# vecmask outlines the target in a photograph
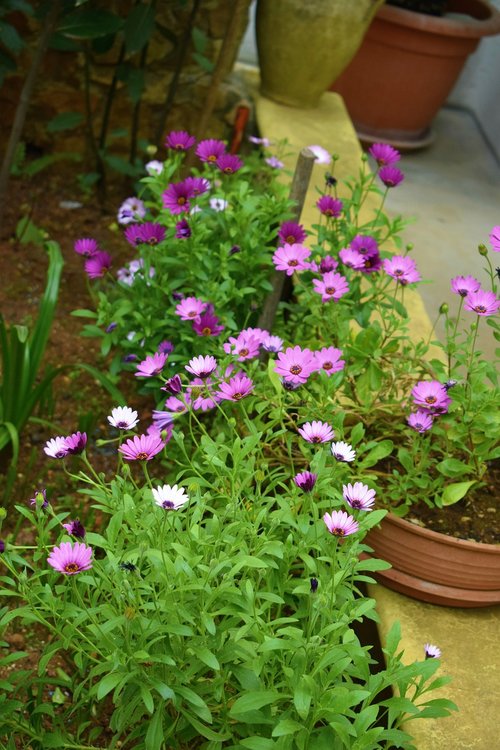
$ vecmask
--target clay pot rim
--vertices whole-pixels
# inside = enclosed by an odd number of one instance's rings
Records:
[[[474,0],[475,4],[482,7],[490,13],[489,17],[484,19],[475,18],[471,16],[469,21],[450,17],[437,17],[385,4],[378,9],[375,19],[431,33],[447,36],[473,38],[479,38],[500,33],[500,11],[486,0]]]
[[[462,539],[450,536],[415,524],[403,517],[400,517],[390,512],[384,518],[382,523],[388,522],[405,530],[410,530],[417,535],[439,543],[453,547],[476,551],[480,550],[482,553],[496,555],[500,555],[500,544],[490,544]]]

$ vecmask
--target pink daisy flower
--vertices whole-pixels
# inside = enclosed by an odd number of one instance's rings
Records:
[[[210,181],[203,177],[198,177],[190,176],[184,179],[184,183],[188,189],[192,192],[193,196],[197,196],[206,193],[210,189],[211,185]]]
[[[187,412],[191,404],[191,398],[190,393],[185,393],[181,399],[175,396],[172,396],[166,399],[165,406],[167,409],[176,414],[182,414]]]
[[[217,361],[212,355],[202,356],[201,355],[191,359],[188,365],[184,366],[186,370],[199,378],[204,379],[206,378],[216,370],[217,366]]]
[[[172,183],[168,186],[167,190],[162,193],[162,198],[163,206],[169,210],[171,214],[176,215],[190,210],[190,200],[194,194],[191,186],[184,181],[177,183]]]
[[[66,438],[62,436],[58,436],[47,441],[44,448],[44,452],[50,457],[59,459],[64,457],[68,455],[69,451],[66,442]]]
[[[271,168],[276,169],[281,169],[284,167],[284,163],[275,156],[265,157],[265,163],[269,165]]]
[[[350,247],[362,255],[372,255],[379,253],[377,241],[372,237],[368,235],[364,235],[358,234],[354,238],[350,243]]]
[[[136,377],[152,377],[161,373],[166,363],[168,356],[168,354],[161,352],[157,352],[153,355],[147,356],[145,360],[141,361],[137,366],[137,371],[134,373]]]
[[[327,374],[329,376],[338,371],[342,370],[345,365],[345,361],[341,359],[342,353],[340,349],[333,347],[325,347],[320,350],[313,352],[316,365],[315,370],[324,370]]]
[[[382,143],[375,143],[369,149],[369,153],[375,160],[379,166],[391,166],[400,160],[400,153],[390,145]]]
[[[336,272],[330,272],[323,275],[322,280],[314,279],[313,280],[314,291],[322,296],[322,301],[327,302],[331,300],[335,302],[339,300],[342,296],[349,292],[349,286],[344,276]]]
[[[217,159],[225,153],[226,149],[225,144],[221,141],[213,139],[201,140],[196,149],[196,154],[202,162],[216,163]]]
[[[358,252],[350,247],[344,248],[339,251],[339,257],[341,261],[345,266],[358,270],[362,269],[364,266],[364,257]]]
[[[318,474],[312,473],[307,471],[299,473],[293,478],[294,484],[305,492],[311,492],[315,486]]]
[[[99,247],[97,241],[93,239],[89,238],[83,238],[75,241],[74,246],[74,251],[78,254],[88,258],[96,255],[99,251]]]
[[[396,167],[388,165],[390,166],[384,166],[379,170],[378,175],[383,183],[388,188],[392,188],[397,186],[403,182],[404,178],[404,174]]]
[[[87,436],[85,432],[78,431],[65,438],[66,447],[68,454],[74,455],[78,455],[82,453],[85,449],[87,441]]]
[[[130,461],[136,460],[143,461],[148,461],[164,449],[165,443],[158,432],[154,434],[145,434],[128,439],[118,450],[121,452],[125,460]]]
[[[112,264],[112,258],[106,251],[99,251],[87,259],[84,265],[84,269],[90,279],[93,279],[103,277],[110,268]]]
[[[451,399],[448,395],[446,387],[438,381],[433,380],[431,381],[421,381],[416,384],[412,390],[411,394],[416,405],[419,409],[429,410],[436,413],[443,413],[447,412]]]
[[[331,197],[333,196],[325,195],[317,200],[316,205],[322,214],[328,217],[338,218],[342,212],[343,204],[341,200]]]
[[[492,231],[489,235],[489,240],[491,244],[492,248],[495,252],[500,252],[500,225],[496,225],[498,226],[493,227]]]
[[[311,250],[300,244],[294,244],[290,245],[286,244],[282,247],[278,247],[273,256],[273,262],[277,270],[282,271],[286,271],[287,276],[291,276],[296,271],[307,269],[306,259],[310,256]]]
[[[496,314],[500,306],[500,302],[496,297],[495,293],[491,291],[480,290],[469,293],[466,298],[464,309],[475,313],[480,316],[488,316]]]
[[[260,343],[259,339],[253,336],[246,336],[241,334],[237,337],[230,337],[228,341],[223,346],[224,350],[227,354],[231,354],[237,357],[238,361],[243,361],[257,357],[260,351]]]
[[[307,147],[315,156],[315,163],[320,164],[328,165],[332,161],[332,157],[330,153],[326,149],[319,145],[311,145]]]
[[[386,273],[397,281],[403,285],[416,282],[422,279],[416,267],[415,261],[407,256],[393,256],[392,258],[383,260],[383,266]]]
[[[354,485],[348,484],[343,486],[343,497],[346,503],[353,508],[365,511],[372,509],[375,501],[375,490],[371,489],[366,485],[360,482],[355,482]]]
[[[208,304],[195,297],[186,297],[175,307],[175,314],[179,316],[182,320],[199,322],[201,315],[206,309]]]
[[[292,221],[282,222],[279,228],[278,237],[282,243],[288,245],[301,244],[306,239],[307,235],[302,225]]]
[[[433,423],[433,419],[432,414],[428,411],[420,409],[413,413],[407,418],[407,422],[409,426],[417,432],[422,433],[432,428]]]
[[[289,347],[283,352],[279,352],[275,365],[275,372],[280,375],[288,382],[298,384],[302,384],[306,382],[308,378],[315,369],[316,362],[313,353],[307,348],[303,350],[298,346],[293,347]]]
[[[247,396],[251,393],[254,387],[253,381],[244,373],[238,373],[226,383],[224,382],[220,384],[218,393],[222,401],[223,400],[238,401]]]
[[[355,533],[359,530],[359,523],[351,516],[343,511],[332,511],[332,513],[325,513],[323,519],[329,532],[334,536],[343,537]]]
[[[61,542],[60,546],[55,546],[46,560],[52,568],[66,575],[73,575],[92,568],[92,548],[83,543],[77,542],[73,543],[69,542]]]
[[[283,345],[283,341],[280,337],[273,335],[268,335],[262,342],[262,348],[266,351],[272,353],[276,353],[282,351]]]
[[[314,443],[324,443],[333,440],[334,436],[334,431],[328,423],[318,421],[304,423],[298,430],[298,432],[307,442]]]
[[[196,141],[195,137],[191,136],[187,131],[172,131],[166,136],[165,143],[166,148],[179,151],[185,151],[192,147]]]
[[[202,379],[200,378],[194,378],[192,382],[187,386],[188,394],[190,398],[190,402],[193,409],[197,410],[206,411],[214,408],[220,402],[221,398],[220,394],[212,390],[213,383],[210,377]]]
[[[451,279],[451,288],[454,293],[458,294],[463,297],[465,297],[471,292],[477,292],[480,288],[480,282],[476,279],[470,275],[466,276],[458,276]]]
[[[111,410],[111,415],[107,417],[109,423],[117,429],[126,430],[131,430],[139,423],[138,412],[126,406],[124,407],[117,407]]]
[[[216,165],[223,173],[228,174],[233,174],[238,171],[243,167],[243,162],[237,155],[225,153],[218,157],[216,161]]]

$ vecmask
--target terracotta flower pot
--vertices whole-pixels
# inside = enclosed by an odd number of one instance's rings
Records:
[[[390,562],[393,568],[375,573],[378,581],[389,588],[422,601],[456,607],[482,607],[500,603],[500,545],[484,544],[455,538],[419,526],[405,519],[388,514],[379,527],[371,529],[365,541],[373,550],[373,556]]]
[[[402,148],[416,148],[428,144],[432,139],[430,124],[452,89],[468,57],[476,49],[481,37],[500,33],[500,12],[485,0],[450,0],[448,11],[451,15],[436,17],[385,5],[379,9],[355,58],[330,88],[342,95],[359,137],[366,142],[385,141]]]
[[[384,0],[306,0],[257,0],[256,37],[261,79],[261,92],[264,96],[286,105],[300,107],[316,107],[322,95],[331,83],[349,63],[359,47],[376,10]]]

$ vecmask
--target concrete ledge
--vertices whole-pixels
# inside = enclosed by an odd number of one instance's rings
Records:
[[[409,662],[423,657],[423,647],[426,642],[436,643],[442,650],[442,673],[452,677],[454,681],[436,693],[432,697],[445,696],[457,703],[461,712],[446,719],[411,721],[406,729],[414,735],[418,750],[491,750],[499,746],[497,714],[500,703],[500,666],[497,643],[500,621],[500,607],[472,610],[446,608],[418,602],[379,586],[371,586],[368,592],[376,599],[380,622],[379,629],[382,642],[392,623],[397,620],[401,622],[403,637],[402,646]],[[303,110],[282,106],[257,95],[255,99],[257,120],[262,135],[274,141],[288,140],[289,154],[285,159],[287,169],[293,172],[298,152],[305,146],[316,144],[342,156],[336,166],[336,175],[340,180],[358,173],[362,151],[341,97],[332,93],[326,93],[317,109]],[[315,185],[323,185],[325,166],[315,165],[301,222],[308,226],[317,221]],[[413,292],[404,299],[420,336],[430,329],[431,325],[419,294]],[[367,202],[366,211],[373,210],[374,203]],[[408,206],[408,214],[415,209]]]

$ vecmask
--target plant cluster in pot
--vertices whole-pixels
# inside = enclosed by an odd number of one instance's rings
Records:
[[[478,518],[478,494],[491,484],[492,466],[500,458],[497,373],[493,364],[485,360],[477,348],[477,329],[489,326],[498,338],[497,278],[489,255],[500,251],[500,226],[491,231],[491,249],[480,246],[486,276],[456,276],[451,282],[457,302],[455,311],[441,305],[447,336],[443,342],[435,341],[425,313],[410,317],[408,303],[417,298],[421,271],[400,236],[404,223],[400,216],[392,220],[383,212],[386,195],[404,180],[398,151],[385,144],[374,144],[369,150],[376,170],[371,171],[364,156],[358,175],[341,183],[335,175],[337,159],[319,146],[313,147],[317,159],[329,166],[316,205],[318,220],[309,232],[291,219],[286,206],[275,202],[267,245],[253,215],[266,216],[266,206],[247,201],[237,182],[242,160],[224,158],[224,187],[204,182],[200,202],[210,188],[210,201],[222,201],[222,209],[186,214],[191,264],[186,268],[184,244],[169,239],[167,261],[147,244],[137,244],[139,270],[154,261],[155,275],[146,283],[117,284],[100,303],[97,317],[104,330],[114,320],[112,332],[103,334],[106,347],[118,341],[130,357],[143,357],[142,335],[130,338],[130,330],[149,330],[148,350],[160,349],[166,336],[175,336],[177,315],[173,306],[165,313],[165,297],[182,291],[198,316],[210,305],[204,325],[187,327],[176,347],[176,362],[195,355],[222,356],[216,342],[226,326],[232,334],[223,346],[221,369],[236,367],[245,373],[246,390],[238,392],[236,400],[247,396],[252,420],[263,427],[266,464],[309,474],[308,486],[314,509],[348,506],[359,515],[374,508],[394,511],[396,528],[403,526],[421,535],[416,513],[431,508],[443,518],[461,507],[460,517]],[[471,606],[500,603],[500,546],[497,539],[472,541],[474,531],[452,528],[464,541],[431,531],[424,535],[444,540],[445,546],[427,555],[428,567],[423,573],[424,554],[411,542],[384,542],[387,523],[367,538],[376,555],[393,564],[393,572],[378,571],[380,581],[428,601]],[[288,300],[270,332],[259,327],[258,309],[271,264],[294,280],[293,297]],[[156,198],[165,202],[160,220],[172,222],[191,205],[184,199],[191,185],[175,182],[165,190],[168,175],[162,174],[147,181]],[[191,401],[164,396],[159,388],[156,416],[161,427],[192,412]],[[280,169],[281,152],[266,140],[255,139],[264,151],[255,171],[261,181],[269,169]],[[205,379],[206,396],[195,390],[206,420],[218,419],[216,394]],[[220,269],[231,263],[232,285],[218,285]],[[212,231],[217,238],[218,256],[206,255]],[[485,554],[486,563],[473,561],[469,580],[465,571],[477,551]],[[218,315],[228,307],[232,311],[220,326]],[[399,564],[393,553],[404,555],[399,575]],[[467,554],[464,562],[455,556],[462,551]],[[273,256],[268,245],[279,244]],[[239,420],[243,438],[247,427]],[[269,357],[268,368],[258,366]],[[126,229],[134,238],[137,229]]]
[[[500,33],[500,12],[486,0],[389,0],[379,9],[357,54],[341,76],[333,80],[331,89],[342,95],[359,137],[366,142],[385,140],[394,146],[409,149],[423,147],[432,141],[431,121],[443,105],[457,80],[470,54],[474,52],[482,38]]]

